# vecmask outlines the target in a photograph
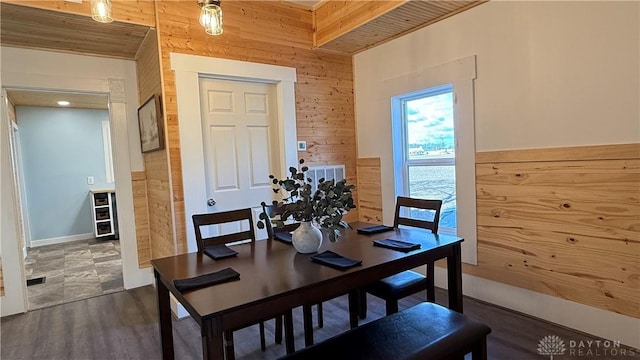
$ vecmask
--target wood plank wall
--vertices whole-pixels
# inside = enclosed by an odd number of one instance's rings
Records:
[[[156,184],[158,189],[149,188],[150,196],[150,206],[158,207],[157,212],[150,210],[152,233],[152,253],[154,258],[162,254],[156,253],[156,246],[169,252],[173,247],[178,254],[186,251],[186,239],[179,136],[179,120],[177,114],[175,79],[170,67],[169,53],[173,52],[293,67],[297,69],[296,100],[298,138],[308,142],[308,152],[299,155],[311,165],[344,164],[348,181],[354,184],[356,180],[355,130],[353,100],[353,76],[351,56],[312,50],[312,11],[281,2],[233,1],[221,3],[224,14],[224,35],[216,37],[206,35],[198,22],[199,9],[194,2],[161,1],[157,3],[163,91],[169,159],[170,167],[160,168],[161,158],[157,159],[158,168],[153,171],[146,167],[149,185]],[[157,225],[170,222],[172,209],[176,242],[172,242],[169,230],[165,233],[161,244],[155,244],[156,240],[160,241],[161,234],[156,238],[153,233]],[[170,168],[171,196],[167,187]],[[151,203],[151,192],[156,192],[155,203]],[[356,212],[350,216],[358,217]]]
[[[478,244],[478,266],[465,266],[466,273],[517,286],[637,318],[640,317],[640,144],[632,144],[477,153],[476,159]]]
[[[357,186],[359,190],[359,201],[357,205],[359,209],[359,220],[377,224],[382,224],[383,220],[382,205],[381,176],[380,158],[357,158]]]
[[[152,256],[152,244],[165,244],[164,235],[158,240],[151,236],[157,236],[159,232],[150,232],[150,212],[154,220],[152,226],[159,226],[170,234],[166,226],[169,222],[163,206],[148,206],[152,204],[156,204],[169,201],[168,184],[166,177],[164,181],[156,179],[152,181],[148,180],[146,171],[132,173],[132,181],[139,267],[149,267]],[[160,64],[157,33],[156,29],[150,29],[135,57],[138,86],[138,105],[142,104],[154,94],[161,94],[162,90],[160,71]],[[158,150],[163,154],[147,153],[143,154],[145,169],[149,169],[157,175],[157,167],[166,168],[157,162],[166,160],[166,150]],[[166,256],[172,254],[174,248],[166,249],[156,247],[157,257]],[[148,189],[154,189],[150,200]]]
[[[148,207],[147,194],[147,181],[145,171],[131,172],[132,180],[132,187],[136,233],[137,250],[138,258],[138,264],[139,268],[150,267],[151,254],[150,235]]]

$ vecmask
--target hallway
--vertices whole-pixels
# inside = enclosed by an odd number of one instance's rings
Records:
[[[25,261],[25,268],[27,283],[36,282],[38,278],[44,277],[44,283],[34,283],[27,287],[28,294],[29,310],[38,309],[124,290],[123,283],[120,244],[118,240],[103,240],[92,239],[38,247],[29,249]]]

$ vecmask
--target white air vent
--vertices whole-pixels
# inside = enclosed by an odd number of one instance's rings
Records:
[[[310,167],[306,174],[307,178],[311,178],[312,188],[312,192],[316,192],[319,179],[329,180],[333,180],[336,182],[345,179],[345,165],[329,165],[331,166]]]

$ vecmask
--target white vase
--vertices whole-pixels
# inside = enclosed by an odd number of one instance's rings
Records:
[[[301,222],[299,227],[292,233],[292,243],[294,247],[297,251],[301,253],[306,254],[317,252],[321,245],[323,236],[321,231],[317,228],[310,222]]]

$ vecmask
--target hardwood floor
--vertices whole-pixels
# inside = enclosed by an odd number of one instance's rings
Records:
[[[161,358],[155,292],[152,286],[139,288],[41,309],[1,319],[1,358],[15,360],[23,359],[70,360],[142,359],[148,360]],[[578,342],[597,339],[590,336],[465,297],[464,305],[466,314],[486,323],[493,330],[488,339],[489,359],[498,360],[536,360],[549,359],[549,355],[538,355],[538,345],[545,336],[556,335],[563,340],[566,348],[565,355],[554,355],[553,359],[640,359],[639,351],[623,347],[605,349],[603,345],[599,348],[594,345],[582,347],[582,356],[578,353],[579,347],[570,348],[570,341]],[[261,352],[257,325],[234,333],[236,357],[240,359],[275,359],[285,354],[284,344],[273,343],[273,320],[266,323],[267,350]],[[199,327],[192,319],[188,318],[174,322],[174,339],[176,359],[201,359],[201,344]],[[324,327],[313,329],[316,342],[348,330],[347,301],[346,296],[324,303]],[[384,303],[369,295],[369,310],[366,322],[384,315]],[[301,308],[294,310],[296,348],[301,349],[304,343]],[[400,309],[419,302],[424,295],[406,298],[400,302]],[[438,302],[445,298],[445,292],[438,290],[437,295]]]

